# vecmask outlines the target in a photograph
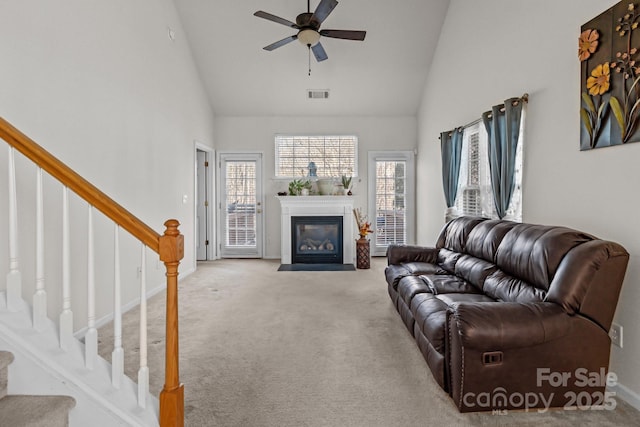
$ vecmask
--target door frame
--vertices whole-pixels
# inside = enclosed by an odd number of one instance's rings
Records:
[[[233,257],[238,258],[255,258],[259,259],[264,258],[266,245],[265,238],[265,216],[266,212],[265,208],[264,183],[264,161],[265,157],[263,151],[250,151],[226,150],[216,152],[216,198],[215,205],[217,209],[216,222],[216,245],[217,259],[222,259],[222,252],[221,248],[224,235],[224,228],[222,222],[224,216],[222,213],[222,200],[224,191],[222,187],[222,171],[221,166],[222,158],[228,156],[236,156],[240,159],[244,158],[254,160],[250,157],[258,157],[260,164],[260,172],[256,177],[260,182],[260,193],[256,195],[256,203],[259,202],[262,209],[262,213],[256,216],[256,224],[259,224],[260,240],[259,257],[237,255]]]
[[[213,260],[217,259],[218,253],[215,243],[217,238],[216,226],[215,197],[214,189],[216,188],[214,171],[211,163],[216,161],[216,150],[195,140],[194,143],[194,185],[193,189],[194,199],[194,241],[193,245],[194,255],[194,262],[197,266],[197,242],[198,236],[196,235],[197,225],[198,194],[197,189],[198,175],[197,177],[198,167],[197,151],[201,151],[205,152],[210,166],[206,171],[205,177],[207,190],[206,194],[209,204],[209,209],[206,210],[206,238],[210,243],[207,252],[206,260]]]
[[[406,244],[415,244],[416,228],[415,229],[416,205],[415,150],[388,150],[384,151],[369,151],[368,154],[368,210],[372,224],[376,225],[376,172],[375,161],[406,161],[407,165],[406,172],[406,182],[410,187],[405,189],[406,233]],[[372,256],[383,256],[384,254],[376,250],[375,239],[371,249]]]

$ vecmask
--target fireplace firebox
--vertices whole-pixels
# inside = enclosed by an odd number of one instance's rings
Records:
[[[303,263],[311,264],[322,263],[331,264],[335,263],[339,264],[343,263],[343,216],[292,216],[291,219],[292,264]]]

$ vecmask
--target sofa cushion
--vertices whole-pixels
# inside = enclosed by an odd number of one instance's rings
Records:
[[[466,242],[471,231],[479,224],[486,220],[485,218],[467,217],[459,217],[449,222],[442,231],[437,242],[436,247],[443,248],[462,253],[465,249]]]
[[[485,279],[498,269],[494,263],[469,255],[463,255],[458,260],[455,267],[455,274],[469,282],[479,290],[483,290]]]
[[[464,279],[453,275],[421,275],[420,277],[429,288],[431,293],[435,295],[445,293],[480,293],[480,290]]]
[[[410,274],[414,275],[433,274],[446,274],[446,271],[437,265],[429,263],[421,262],[413,262],[409,263],[402,264],[408,270]]]
[[[497,300],[507,302],[518,302],[522,303],[537,302],[543,301],[546,296],[546,291],[531,285],[518,278],[509,275],[501,270],[497,270],[485,280],[483,290],[485,294]]]
[[[457,252],[446,249],[441,249],[438,254],[438,264],[442,269],[451,274],[455,274],[455,267],[457,262],[462,255],[462,253]]]
[[[385,269],[385,276],[387,283],[395,289],[397,289],[398,283],[403,277],[410,275],[409,271],[401,264],[394,264],[388,265]]]
[[[512,276],[517,277],[537,288],[547,291],[561,261],[568,251],[581,244],[596,238],[588,234],[563,227],[546,226],[526,224],[517,224],[504,237],[496,253],[496,264],[506,273]]]
[[[421,293],[431,293],[431,290],[427,284],[418,276],[406,276],[401,279],[398,284],[397,291],[400,299],[401,299],[408,305],[410,305],[413,298],[416,294]]]
[[[478,258],[494,263],[497,250],[502,241],[505,236],[517,223],[509,221],[495,220],[487,220],[476,225],[469,234],[465,247],[465,252]]]
[[[436,297],[448,305],[461,302],[495,302],[495,300],[481,293],[477,294],[461,293],[450,293],[446,294],[441,294]]]
[[[412,301],[411,308],[415,321],[415,326],[427,339],[431,344],[439,353],[444,354],[445,338],[445,327],[448,305],[444,302],[433,295],[423,293],[415,296]]]
[[[446,274],[447,272],[437,265],[425,262],[410,262],[393,265],[390,265],[385,268],[385,276],[388,284],[397,289],[398,283],[403,277],[411,275],[434,274]]]

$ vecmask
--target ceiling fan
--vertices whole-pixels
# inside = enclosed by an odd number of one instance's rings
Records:
[[[365,39],[366,31],[322,29],[319,29],[321,25],[337,5],[339,1],[333,0],[321,0],[315,11],[311,14],[310,9],[310,0],[307,0],[308,7],[307,11],[298,15],[295,23],[288,20],[263,11],[256,11],[254,15],[298,30],[297,34],[290,36],[264,47],[265,50],[271,51],[289,43],[297,39],[301,43],[309,48],[313,53],[318,62],[326,60],[328,57],[320,41],[320,36],[341,39],[361,41]]]

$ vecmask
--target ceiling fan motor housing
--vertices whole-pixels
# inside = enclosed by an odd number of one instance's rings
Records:
[[[314,30],[318,30],[320,23],[316,20],[312,18],[314,14],[312,13],[306,12],[299,14],[296,18],[296,23],[299,27],[306,28],[310,28]]]

